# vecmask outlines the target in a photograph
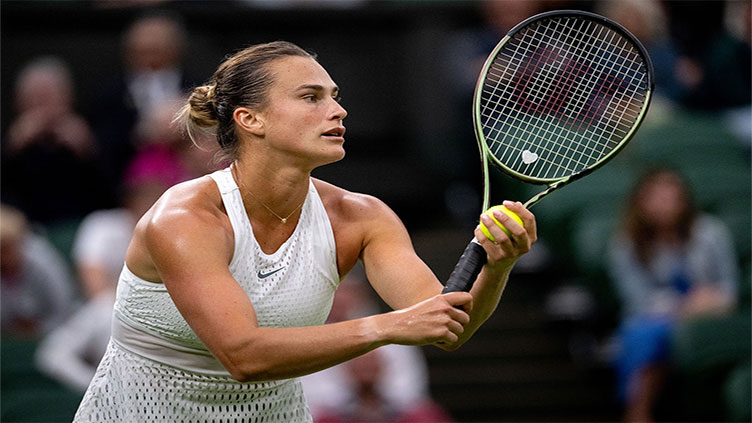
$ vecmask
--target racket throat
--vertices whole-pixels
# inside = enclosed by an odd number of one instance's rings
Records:
[[[536,204],[545,197],[553,191],[570,182],[568,178],[567,180],[562,180],[548,186],[548,188],[534,196],[524,203],[524,207],[529,209],[531,207]]]

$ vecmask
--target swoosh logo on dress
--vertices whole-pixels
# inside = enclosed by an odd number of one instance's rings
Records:
[[[282,267],[266,273],[260,271],[259,270],[257,275],[259,279],[264,279],[284,269],[286,267]]]

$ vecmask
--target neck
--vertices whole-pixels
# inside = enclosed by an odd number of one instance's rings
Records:
[[[678,233],[674,231],[659,231],[657,234],[656,239],[660,242],[667,245],[676,245],[681,244],[681,239]]]
[[[270,161],[263,163],[251,163],[240,159],[232,162],[232,171],[239,188],[249,215],[264,220],[284,224],[297,218],[308,191],[310,178],[310,173],[301,171],[293,168],[276,167],[269,165]]]

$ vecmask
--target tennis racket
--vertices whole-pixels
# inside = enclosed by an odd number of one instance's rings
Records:
[[[645,49],[634,36],[618,24],[604,17],[584,11],[561,10],[542,13],[529,18],[512,28],[493,50],[480,73],[474,94],[473,113],[474,128],[481,155],[484,186],[483,210],[488,210],[490,198],[489,161],[511,176],[528,183],[547,185],[547,188],[526,202],[525,206],[529,208],[554,191],[590,173],[606,163],[625,147],[646,115],[654,85],[652,65]],[[445,285],[444,292],[469,291],[488,256],[475,237],[468,245]]]

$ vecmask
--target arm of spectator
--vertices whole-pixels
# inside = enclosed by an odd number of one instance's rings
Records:
[[[46,336],[41,342],[35,354],[35,362],[40,371],[77,392],[84,392],[88,386],[95,373],[98,362],[105,350],[109,339],[114,294],[110,292],[105,292],[83,305],[76,313]]]

